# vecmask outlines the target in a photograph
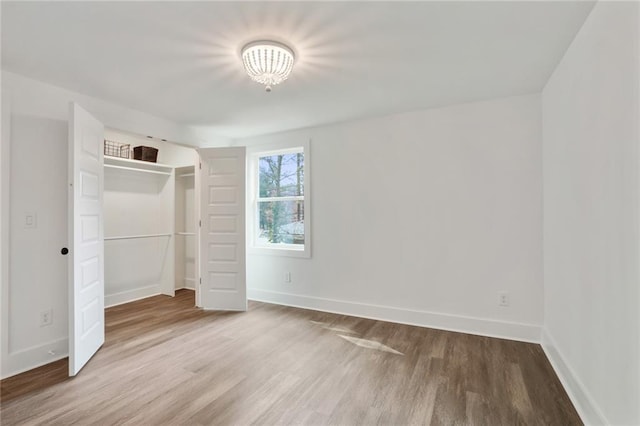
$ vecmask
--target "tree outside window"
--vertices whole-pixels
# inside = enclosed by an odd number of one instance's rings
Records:
[[[279,244],[295,245],[304,247],[305,241],[304,212],[304,153],[301,149],[259,157],[258,162],[259,191],[257,203],[258,210],[257,245],[265,246]]]

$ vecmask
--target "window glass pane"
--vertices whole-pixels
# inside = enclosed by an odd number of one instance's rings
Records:
[[[299,196],[303,196],[304,180],[304,154],[300,152],[261,157],[259,159],[259,197]]]
[[[257,239],[257,243],[260,245],[284,243],[287,244],[297,244],[304,245],[304,201],[268,201],[268,202],[258,202],[259,212],[259,227]]]

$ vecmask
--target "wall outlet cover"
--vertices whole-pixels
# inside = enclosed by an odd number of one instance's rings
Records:
[[[52,308],[50,308],[40,313],[40,325],[41,327],[51,325],[53,321],[52,312]]]

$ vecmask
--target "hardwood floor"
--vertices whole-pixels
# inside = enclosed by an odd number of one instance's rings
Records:
[[[173,298],[157,296],[106,310],[106,343],[75,379],[66,378],[66,359],[1,382],[2,402],[0,413],[2,425],[42,424],[53,425],[81,424],[173,425],[320,424],[355,425],[387,424],[392,425],[577,425],[582,423],[539,345],[489,338],[253,302],[247,313],[212,313],[193,308],[193,293],[183,289]]]

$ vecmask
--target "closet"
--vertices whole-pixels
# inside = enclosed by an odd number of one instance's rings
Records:
[[[102,123],[80,105],[70,102],[69,109],[68,189],[69,249],[60,253],[69,256],[69,376],[75,376],[99,349],[104,342],[105,334],[104,308],[159,294],[175,295],[175,288],[195,288],[196,305],[206,310],[224,310],[243,311],[247,310],[245,231],[246,148],[242,147],[190,148],[147,137],[136,136],[106,129]],[[131,147],[150,146],[158,149],[157,162],[137,161],[127,157]],[[113,151],[107,141],[117,142]]]
[[[151,146],[159,149],[157,163],[104,155],[104,193],[105,306],[111,306],[158,294],[174,295],[175,289],[180,288],[195,289],[195,278],[197,274],[195,191],[195,166],[197,155],[194,149],[155,140],[109,131],[105,131],[105,139],[133,146]]]

